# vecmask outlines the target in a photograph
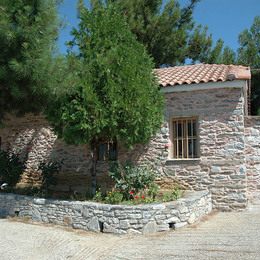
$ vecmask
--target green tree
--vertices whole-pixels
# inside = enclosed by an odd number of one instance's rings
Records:
[[[0,5],[0,87],[1,94],[0,97],[0,122],[7,112],[14,111],[18,114],[22,114],[28,112],[37,112],[41,111],[48,95],[50,91],[55,90],[55,86],[58,82],[57,80],[55,84],[55,76],[59,76],[63,62],[63,57],[58,56],[54,56],[55,50],[55,43],[58,38],[59,31],[61,24],[58,18],[58,11],[57,6],[62,1],[58,0],[1,0]]]
[[[251,27],[250,30],[246,29],[241,33],[239,35],[239,42],[241,46],[238,50],[238,57],[239,63],[244,65],[249,66],[254,69],[259,69],[260,67],[260,17],[257,15],[254,19]]]
[[[200,0],[190,0],[189,5],[181,9],[178,1],[174,0],[167,1],[163,8],[163,0],[134,0],[130,1],[120,0],[113,0],[113,2],[117,2],[120,9],[127,19],[127,21],[131,30],[136,36],[139,42],[145,45],[149,54],[153,57],[156,67],[160,67],[162,65],[173,65],[184,64],[187,58],[191,59],[194,61],[198,60],[205,55],[212,45],[211,35],[208,34],[207,27],[203,27],[200,25],[196,27],[192,17],[194,8]]]
[[[245,29],[242,33],[239,34],[239,42],[241,46],[238,50],[238,62],[243,65],[251,67],[252,77],[251,88],[252,92],[251,99],[251,115],[260,115],[260,17],[257,15],[254,19],[252,25],[249,30]]]
[[[79,70],[74,84],[70,85],[58,103],[59,112],[57,106],[51,120],[65,142],[76,145],[80,144],[91,145],[93,164],[92,192],[94,193],[96,188],[96,166],[97,158],[96,149],[98,144],[103,141],[116,140],[122,143],[127,147],[132,147],[135,143],[147,143],[151,136],[160,128],[163,119],[164,103],[162,95],[159,90],[155,75],[152,74],[153,64],[143,45],[137,41],[135,36],[129,29],[116,4],[112,3],[105,4],[100,0],[93,0],[91,10],[86,8],[83,1],[79,2],[78,9],[80,22],[77,29],[73,31],[74,39],[70,44],[78,47],[78,55],[72,58]]]
[[[221,64],[236,64],[238,63],[237,59],[237,55],[236,55],[235,51],[233,51],[230,47],[226,46],[225,45],[223,52],[221,62]]]
[[[217,43],[216,44],[212,49],[208,49],[206,54],[205,56],[200,58],[200,61],[211,64],[236,64],[237,62],[237,56],[235,52],[227,46],[226,45],[223,49],[224,43],[225,42],[221,39],[218,39]]]

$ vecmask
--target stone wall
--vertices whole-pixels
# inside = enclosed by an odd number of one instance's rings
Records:
[[[66,191],[77,191],[84,192],[88,189],[90,189],[91,181],[91,175],[90,170],[92,166],[90,151],[86,157],[86,146],[77,146],[67,145],[60,140],[58,140],[56,135],[52,131],[44,116],[35,116],[31,114],[27,114],[25,117],[17,118],[9,115],[4,122],[4,127],[0,129],[1,145],[1,149],[6,150],[11,150],[24,156],[27,148],[31,148],[28,152],[28,157],[26,170],[21,181],[20,186],[31,185],[35,185],[35,180],[39,173],[37,170],[40,162],[52,160],[56,160],[62,163],[62,167],[60,175],[58,177],[58,184],[56,187],[57,190]],[[97,175],[98,183],[102,183],[102,188],[105,189],[113,184],[110,179],[102,170]],[[104,169],[103,162],[99,162],[97,166],[101,169]]]
[[[243,118],[244,114],[243,108],[244,104],[244,100],[241,89],[215,89],[215,90],[191,92],[172,93],[167,96],[167,116],[198,116],[199,128],[200,156],[199,160],[179,163],[177,161],[166,163],[166,174],[171,178],[176,178],[187,184],[190,188],[198,190],[206,188],[210,189],[212,193],[212,198],[215,208],[225,210],[242,208],[246,206],[246,177],[245,156],[244,151],[245,147],[244,134],[244,122]]]
[[[53,200],[3,193],[0,192],[0,217],[15,216],[26,217],[34,221],[48,223],[52,223],[64,226],[91,231],[120,234],[151,234],[156,232],[165,231],[176,228],[195,223],[212,210],[211,197],[210,191],[193,192],[180,199],[171,202],[141,205],[114,205],[84,202]]]
[[[207,189],[212,192],[213,207],[220,210],[228,210],[245,208],[247,201],[247,188],[245,156],[244,100],[241,88],[225,88],[200,91],[165,93],[166,102],[165,123],[158,134],[154,136],[148,145],[136,145],[134,150],[126,151],[122,145],[118,144],[118,160],[130,159],[140,164],[152,163],[156,165],[158,176],[157,181],[163,189],[170,189],[176,184],[186,189],[193,190],[202,190]],[[86,147],[82,146],[75,147],[66,145],[57,139],[50,129],[44,118],[28,115],[21,119],[8,118],[3,129],[0,129],[0,135],[2,139],[3,148],[11,147],[12,149],[25,151],[27,146],[31,147],[29,154],[28,168],[23,180],[24,184],[33,182],[33,176],[30,172],[40,161],[52,158],[57,159],[63,162],[62,171],[59,177],[59,184],[55,189],[60,190],[84,191],[91,186],[91,176],[90,171],[91,167],[90,152],[85,159]],[[182,160],[171,160],[170,155],[170,149],[165,150],[165,144],[170,145],[170,121],[172,117],[181,117],[194,116],[198,117],[199,143],[199,158]],[[107,174],[108,167],[107,162],[99,161],[97,167],[97,182],[103,191],[109,189],[113,184]]]
[[[245,118],[245,132],[246,150],[245,148],[246,156],[247,177],[248,187],[248,191],[250,196],[254,196],[255,193],[259,192],[260,188],[260,117],[258,116],[251,116]]]
[[[160,133],[153,139],[149,145],[141,148],[143,153],[139,160],[155,161],[160,162],[158,170],[160,176],[159,183],[164,189],[171,188],[175,183],[187,189],[198,190],[209,189],[212,193],[213,207],[220,210],[240,209],[245,207],[247,202],[247,189],[245,155],[244,114],[244,100],[241,89],[237,88],[232,89],[228,88],[188,92],[178,92],[165,94],[166,100],[166,123],[162,128]],[[165,152],[165,144],[170,144],[170,121],[172,117],[188,117],[193,116],[198,117],[199,143],[200,157],[193,159],[176,159],[172,160],[170,157],[170,149]]]

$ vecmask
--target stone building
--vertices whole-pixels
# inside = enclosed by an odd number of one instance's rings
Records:
[[[240,209],[246,206],[248,196],[253,196],[260,186],[260,117],[252,117],[248,115],[250,111],[250,68],[241,66],[198,64],[168,68],[156,69],[161,89],[165,96],[165,122],[160,131],[147,145],[136,145],[134,150],[126,151],[120,143],[100,143],[97,179],[98,184],[104,191],[113,185],[107,174],[108,162],[103,158],[124,160],[129,158],[138,162],[156,162],[159,175],[158,182],[163,189],[168,189],[177,184],[186,189],[197,190],[210,190],[212,194],[213,207],[222,210]],[[59,190],[83,191],[91,186],[91,158],[85,146],[69,146],[57,139],[42,116],[27,115],[22,118],[15,118],[10,115],[6,119],[4,128],[0,129],[1,145],[3,150],[8,148],[22,153],[28,147],[30,148],[26,171],[23,177],[22,184],[28,184],[33,183],[39,162],[51,159],[62,160],[62,170],[58,178],[60,183],[55,188]]]

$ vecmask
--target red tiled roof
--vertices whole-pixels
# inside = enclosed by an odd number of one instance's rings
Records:
[[[188,84],[197,83],[195,84],[201,83],[222,81],[222,82],[234,80],[245,79],[251,79],[250,68],[248,67],[233,65],[228,65],[206,64],[196,64],[194,65],[190,65],[180,66],[165,68],[155,69],[154,71],[156,72],[159,79],[159,84],[162,86],[168,86]]]

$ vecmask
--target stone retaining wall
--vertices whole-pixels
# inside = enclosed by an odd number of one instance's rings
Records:
[[[205,215],[212,211],[211,194],[209,191],[202,191],[198,192],[189,192],[184,197],[172,202],[140,205],[113,205],[87,202],[83,202],[56,200],[37,198],[27,196],[3,193],[0,192],[0,217],[12,216],[27,217],[33,221],[58,224],[58,225],[71,227],[75,229],[81,229],[90,231],[111,233],[120,234],[148,234],[182,227],[186,225],[194,223],[199,220]]]

